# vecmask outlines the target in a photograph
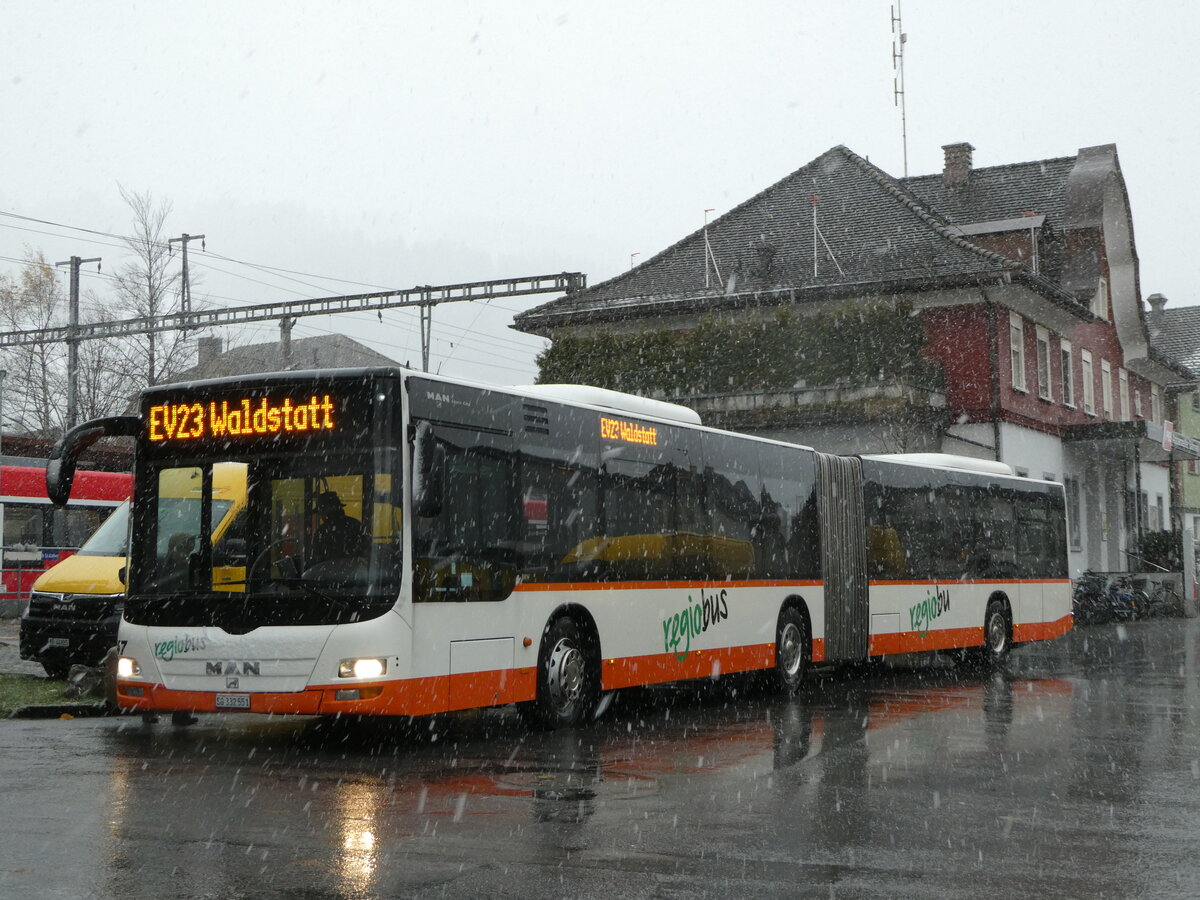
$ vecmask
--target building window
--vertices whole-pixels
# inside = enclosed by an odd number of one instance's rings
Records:
[[[1193,459],[1187,460],[1187,473],[1190,475],[1195,475],[1200,474],[1200,461]]]
[[[1102,276],[1099,280],[1098,286],[1092,302],[1092,312],[1102,319],[1108,321],[1108,285],[1107,278]]]
[[[1072,348],[1069,341],[1062,340],[1060,348],[1062,379],[1063,405],[1073,408],[1075,404],[1072,357]],[[1200,390],[1197,395],[1200,396]]]
[[[1072,477],[1064,477],[1063,481],[1065,490],[1068,522],[1068,528],[1070,548],[1077,551],[1082,549],[1080,524],[1081,520],[1079,484],[1078,479]]]
[[[1081,368],[1083,403],[1083,410],[1089,415],[1095,415],[1094,379],[1092,363],[1092,356],[1090,352],[1084,349],[1081,353]]]
[[[1110,421],[1113,417],[1113,402],[1112,375],[1110,363],[1106,360],[1101,360],[1101,376],[1102,398],[1104,417]]]
[[[1159,385],[1151,385],[1151,421],[1161,424],[1162,420],[1162,414],[1161,393]]]
[[[1192,407],[1193,411],[1200,413],[1200,388],[1198,390],[1192,393]]]
[[[1144,418],[1141,391],[1135,388],[1133,391],[1134,408],[1135,416],[1139,419]]]
[[[1050,339],[1048,330],[1038,325],[1036,330],[1037,342],[1037,362],[1038,394],[1041,399],[1052,400],[1052,392],[1050,362]]]
[[[1012,373],[1012,385],[1015,390],[1026,391],[1025,368],[1024,335],[1024,323],[1022,317],[1014,312],[1010,312],[1010,353]]]
[[[1130,421],[1130,404],[1129,381],[1127,370],[1121,368],[1118,370],[1119,382],[1120,416],[1122,421]]]
[[[1165,506],[1164,495],[1157,493],[1156,498],[1155,512],[1156,530],[1161,531],[1165,530]]]

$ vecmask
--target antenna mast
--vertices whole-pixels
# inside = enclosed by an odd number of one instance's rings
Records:
[[[892,45],[892,57],[894,69],[894,102],[901,111],[903,158],[904,177],[908,177],[906,118],[904,77],[904,49],[908,38],[902,28],[900,0],[896,0],[896,5],[891,8],[891,24],[894,37]]]

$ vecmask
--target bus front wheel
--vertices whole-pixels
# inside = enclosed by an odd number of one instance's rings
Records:
[[[527,711],[536,725],[546,728],[570,727],[586,721],[594,712],[598,698],[596,668],[590,640],[570,616],[561,616],[552,622],[544,633],[539,655],[536,699]]]
[[[787,695],[795,694],[802,682],[806,671],[810,651],[811,641],[805,619],[794,606],[788,606],[781,611],[778,622],[775,649],[775,664],[773,672],[773,679],[777,687]]]

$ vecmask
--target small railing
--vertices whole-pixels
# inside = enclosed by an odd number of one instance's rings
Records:
[[[48,569],[77,551],[79,547],[43,547],[18,544],[0,547],[0,616],[16,615],[28,600],[33,583]]]

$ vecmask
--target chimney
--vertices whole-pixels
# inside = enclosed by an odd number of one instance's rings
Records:
[[[1164,308],[1169,299],[1160,293],[1153,293],[1146,299],[1152,309],[1149,315],[1149,324],[1152,334],[1156,334],[1162,331],[1164,315]]]
[[[953,190],[968,187],[972,163],[972,153],[975,148],[969,143],[962,142],[943,145],[944,157],[943,184],[946,188]]]
[[[197,343],[197,364],[201,366],[206,364],[217,356],[222,352],[222,339],[219,337],[200,337]]]

